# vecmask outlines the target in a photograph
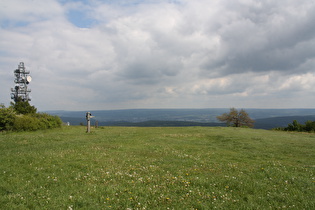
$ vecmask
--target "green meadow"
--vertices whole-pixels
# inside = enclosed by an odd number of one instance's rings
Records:
[[[56,129],[36,132],[0,133],[0,209],[7,209],[198,209],[315,209],[315,133],[297,133],[226,127],[162,127],[147,128],[133,127],[101,127],[86,134],[86,128],[78,125]]]

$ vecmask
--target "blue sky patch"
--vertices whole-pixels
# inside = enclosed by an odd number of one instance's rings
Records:
[[[73,24],[78,27],[83,28],[88,28],[92,26],[96,21],[96,20],[89,18],[86,12],[78,10],[69,10],[67,14],[68,20]]]
[[[2,20],[0,23],[0,27],[3,28],[9,28],[20,27],[24,27],[30,24],[28,23],[30,22],[24,21],[14,21],[6,19]]]

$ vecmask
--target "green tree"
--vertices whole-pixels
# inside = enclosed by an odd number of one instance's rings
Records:
[[[11,102],[11,105],[18,115],[19,114],[35,114],[37,112],[37,108],[34,108],[36,107],[30,105],[28,101],[24,101],[20,98],[18,98],[18,99],[15,103]]]
[[[225,113],[220,116],[216,116],[219,121],[227,123],[228,126],[239,127],[253,127],[254,125],[254,120],[251,119],[246,111],[242,109],[239,112],[237,109],[233,108],[231,108],[229,113]]]
[[[300,124],[299,124],[297,120],[293,120],[292,124],[288,124],[288,128],[287,126],[286,130],[291,131],[302,131],[302,127],[304,127]]]
[[[305,131],[310,132],[314,132],[315,130],[315,121],[311,121],[309,120],[305,122],[305,126],[303,127],[305,127]]]

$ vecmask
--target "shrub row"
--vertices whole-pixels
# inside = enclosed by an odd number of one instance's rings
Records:
[[[53,116],[46,113],[22,114],[16,114],[16,113],[12,107],[7,108],[1,105],[0,110],[0,131],[6,130],[9,131],[31,131],[48,129],[53,128],[61,127],[62,123],[62,120],[57,116]]]
[[[275,130],[291,131],[306,132],[315,132],[315,121],[306,121],[304,125],[297,122],[299,121],[295,120],[291,123],[287,125],[289,126],[282,128],[275,128]]]

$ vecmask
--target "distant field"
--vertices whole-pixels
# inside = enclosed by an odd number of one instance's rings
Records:
[[[264,130],[221,127],[157,127],[153,128],[133,127],[104,127],[92,129],[92,133],[85,133],[85,128],[78,125],[47,131],[12,133],[0,133],[0,209],[215,209],[315,209],[315,134],[301,133],[290,133]]]

